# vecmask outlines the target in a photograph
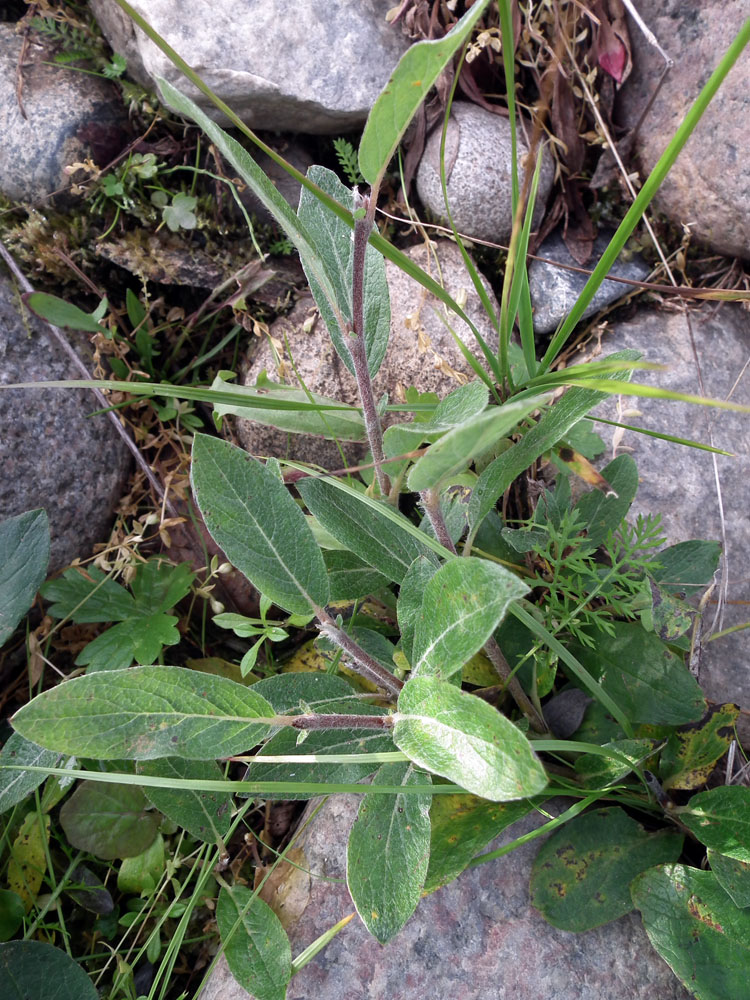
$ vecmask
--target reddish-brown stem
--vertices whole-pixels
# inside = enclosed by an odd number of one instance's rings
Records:
[[[358,728],[375,729],[388,729],[393,727],[395,718],[391,715],[374,716],[344,715],[303,714],[292,718],[287,724],[294,728],[303,730],[324,729],[354,729]]]
[[[434,489],[428,489],[420,492],[423,508],[431,524],[437,540],[453,554],[457,554],[455,546],[448,531],[440,505],[440,499],[438,491]]]
[[[518,707],[523,713],[534,730],[539,733],[548,733],[548,728],[520,684],[516,677],[512,676],[511,668],[493,636],[484,645],[484,651]]]
[[[320,609],[316,612],[321,625],[321,632],[343,651],[351,659],[353,669],[363,677],[389,693],[394,697],[398,697],[404,683],[392,674],[374,659],[342,630],[337,627],[333,619],[324,610]]]

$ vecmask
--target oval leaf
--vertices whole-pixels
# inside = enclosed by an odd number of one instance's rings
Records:
[[[631,888],[633,903],[640,911],[647,934],[651,942],[689,991],[704,1000],[725,1000],[747,996],[750,961],[750,909],[738,908],[717,881],[713,873],[675,864],[651,868],[636,879]]]
[[[57,765],[60,757],[59,753],[44,749],[14,732],[4,745],[0,754],[0,767],[10,765],[24,767],[32,766],[53,767]],[[45,781],[46,775],[38,771],[14,770],[0,770],[0,814],[22,801],[27,795]]]
[[[737,906],[741,908],[750,907],[750,863],[740,861],[725,856],[711,849],[707,850],[707,856],[712,870],[721,886],[730,896]]]
[[[257,1000],[284,1000],[288,983],[291,977],[291,949],[287,935],[274,911],[261,899],[247,888],[236,886],[222,888],[217,902],[216,916],[226,959],[232,974],[242,988],[248,991]]]
[[[679,818],[704,845],[726,856],[750,864],[750,788],[734,785],[717,787],[693,796],[688,805],[678,810]]]
[[[425,676],[408,680],[400,694],[393,733],[394,742],[411,760],[430,771],[450,779],[474,794],[495,801],[513,800],[537,794],[547,785],[547,777],[529,742],[516,726],[481,699],[463,692],[448,683]]]
[[[268,736],[269,725],[255,721],[272,719],[275,714],[270,704],[252,690],[225,678],[170,666],[150,666],[96,674],[68,681],[39,695],[16,713],[12,720],[15,729],[27,738],[35,737],[55,749],[81,757],[145,760],[173,756],[210,760],[239,753]]]
[[[527,594],[529,587],[501,565],[472,557],[453,560],[440,568],[426,585],[414,637],[412,667],[414,676],[426,674],[445,679],[460,671],[463,666],[488,640],[503,617],[510,602]]]
[[[0,522],[0,646],[8,639],[31,606],[38,589],[44,581],[49,559],[50,543],[49,526],[46,512],[40,509],[30,511]]]
[[[308,614],[327,603],[330,594],[323,557],[301,510],[278,477],[265,466],[228,442],[198,433],[193,444],[192,483],[195,496],[209,532],[233,564],[266,596],[280,607],[292,613]]]
[[[22,900],[26,913],[30,911],[41,888],[47,866],[47,849],[50,831],[50,816],[40,817],[36,811],[26,813],[10,850],[10,857],[7,868],[7,884]]]
[[[161,818],[157,812],[148,809],[149,803],[141,789],[133,785],[83,781],[61,808],[60,821],[70,845],[106,860],[134,857],[146,850],[154,841]]]
[[[418,905],[427,870],[430,848],[430,795],[364,796],[349,836],[347,851],[347,883],[352,899],[365,926],[381,944],[385,944],[399,932]],[[409,762],[382,765],[373,778],[373,785],[405,785],[423,783],[430,778],[419,772]]]
[[[397,606],[397,615],[401,638],[402,651],[411,665],[413,658],[413,643],[426,585],[435,574],[438,568],[438,561],[433,557],[419,556],[410,566],[400,585]]]
[[[99,1000],[98,992],[80,965],[63,951],[47,943],[30,941],[13,941],[0,945],[0,980],[3,984],[3,1000],[27,1000],[40,995],[40,984],[44,984],[43,993],[45,1000]]]
[[[633,907],[629,886],[634,877],[653,865],[676,860],[682,849],[683,835],[664,830],[650,833],[618,807],[595,810],[576,817],[553,833],[540,848],[533,865],[530,886],[532,903],[552,925],[563,930],[579,932],[603,925],[631,911]]]

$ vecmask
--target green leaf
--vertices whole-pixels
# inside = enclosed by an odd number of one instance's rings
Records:
[[[705,700],[697,683],[680,658],[669,650],[653,633],[646,632],[637,624],[613,622],[614,636],[598,633],[596,649],[576,646],[570,650],[591,675],[600,679],[601,685],[632,722],[662,725],[679,725],[700,718],[706,708]]]
[[[131,588],[138,609],[149,615],[169,611],[188,594],[195,578],[195,574],[187,562],[174,566],[157,558],[139,566],[131,584]]]
[[[412,675],[433,675],[445,680],[461,670],[463,666],[488,640],[505,614],[510,602],[528,593],[528,587],[523,581],[499,564],[473,557],[454,560],[442,566],[426,584],[420,613],[417,617],[413,648]]]
[[[401,644],[403,652],[410,665],[413,661],[413,649],[414,637],[418,619],[421,611],[425,588],[438,569],[437,559],[431,554],[418,556],[410,566],[400,585],[397,606],[397,615],[401,636]]]
[[[693,796],[687,805],[676,810],[681,822],[706,846],[726,856],[750,864],[750,788],[734,785],[717,787]]]
[[[178,620],[175,616],[158,614],[130,618],[112,627],[86,645],[76,659],[76,664],[88,666],[89,673],[127,668],[135,661],[141,665],[151,665],[158,659],[164,647],[179,643],[181,637],[177,628]]]
[[[329,275],[335,292],[339,315],[350,324],[353,318],[351,298],[353,263],[353,244],[351,227],[332,213],[315,195],[303,187],[300,197],[298,217],[311,237]],[[379,369],[386,352],[390,330],[390,304],[384,257],[369,244],[365,256],[364,303],[365,346],[370,375],[374,377]],[[351,374],[355,375],[351,354],[338,321],[314,275],[306,271],[309,284],[337,352]],[[311,166],[307,173],[309,179],[347,209],[353,211],[353,194],[333,172],[322,166]]]
[[[153,893],[165,871],[165,847],[164,840],[161,834],[157,833],[151,844],[139,854],[125,858],[120,866],[117,878],[117,887],[120,892],[138,895]]]
[[[33,603],[37,591],[44,580],[49,559],[49,526],[46,512],[40,509],[27,512],[0,522],[0,646],[11,636],[16,627]]]
[[[375,185],[380,175],[384,171],[409,123],[431,88],[456,51],[465,43],[488,4],[488,0],[479,0],[454,26],[444,37],[438,40],[423,41],[411,46],[402,57],[370,112],[359,147],[359,167],[363,176],[371,185]]]
[[[183,193],[178,193],[173,196],[171,203],[162,209],[162,217],[171,232],[176,232],[180,229],[192,230],[197,226],[197,219],[194,211],[197,205],[197,198]]]
[[[33,809],[24,816],[20,826],[10,849],[10,858],[7,865],[7,884],[21,899],[27,914],[36,902],[47,869],[48,849],[51,822],[49,816],[41,816]]]
[[[410,489],[417,492],[432,488],[438,488],[440,484],[468,467],[473,459],[497,443],[500,438],[510,433],[522,419],[541,405],[545,397],[533,397],[532,399],[506,403],[499,407],[492,407],[481,415],[449,431],[429,448],[425,454],[414,464],[408,476],[407,482]]]
[[[30,940],[26,941],[11,941],[0,945],[0,979],[5,985],[4,1000],[27,1000],[40,996],[40,984],[44,984],[43,989],[44,1000],[98,1000],[99,994],[89,978],[79,964],[63,951],[44,942]]]
[[[344,493],[324,480],[307,478],[298,482],[298,489],[306,505],[326,530],[361,559],[395,582],[400,583],[414,559],[421,555],[427,555],[430,550],[398,524],[403,517],[392,510],[382,514],[377,509],[363,504],[354,497]],[[380,502],[377,507],[386,507]]]
[[[475,796],[459,795],[441,795],[433,797],[430,810],[431,832],[429,865],[424,887],[424,892],[431,892],[447,884],[458,876],[484,847],[504,830],[530,812],[533,806],[527,799],[504,803],[490,802]]]
[[[75,305],[53,295],[41,292],[34,292],[22,295],[23,300],[32,313],[44,320],[63,329],[69,329],[91,333],[104,333],[104,328],[99,321],[99,308],[91,314],[85,312]]]
[[[0,889],[0,942],[5,942],[12,938],[22,925],[25,912],[23,901],[17,893],[6,889]]]
[[[430,847],[430,796],[425,795],[363,796],[349,837],[347,851],[347,884],[357,911],[366,927],[381,944],[386,944],[399,932],[418,905],[427,870]],[[430,779],[407,762],[382,765],[373,778],[373,785],[399,785],[420,784]]]
[[[721,546],[717,541],[689,540],[663,549],[654,556],[660,565],[653,570],[652,575],[657,582],[671,593],[683,593],[688,596],[698,593],[709,584],[718,567],[721,554]]]
[[[552,925],[563,930],[579,932],[598,927],[630,912],[633,906],[628,886],[634,877],[654,865],[676,860],[681,853],[683,838],[680,834],[663,830],[649,833],[618,806],[589,812],[576,817],[554,832],[542,845],[533,864],[530,887],[532,903]]]
[[[291,949],[287,935],[277,916],[265,902],[247,888],[237,885],[221,888],[216,909],[216,916],[226,959],[232,974],[239,985],[252,994],[255,1000],[285,1000],[287,986],[292,974]]]
[[[268,736],[269,725],[256,719],[268,720],[275,715],[271,705],[251,689],[222,677],[170,666],[147,666],[79,677],[43,692],[18,711],[12,720],[13,727],[27,739],[40,740],[50,748],[81,757],[145,760],[161,757],[181,756],[190,759],[214,759],[239,753]]]
[[[60,822],[68,840],[72,846],[106,860],[137,856],[152,844],[156,836],[160,820],[159,814],[148,809],[149,803],[142,790],[132,785],[83,781],[62,807],[60,813]]]
[[[344,550],[328,550],[323,553],[328,575],[331,601],[353,600],[365,597],[382,589],[388,585],[388,578],[364,562],[352,553]]]
[[[209,532],[233,564],[265,595],[276,604],[292,613],[307,614],[326,604],[329,598],[328,582],[323,557],[302,512],[286,488],[273,472],[238,448],[222,440],[199,434],[194,438],[192,470],[193,491]]]
[[[638,486],[638,472],[634,460],[628,455],[621,455],[608,464],[602,471],[602,477],[606,479],[615,495],[595,489],[584,494],[575,505],[586,525],[588,543],[593,548],[600,546],[606,539],[609,532],[617,529],[627,514],[636,494]]]
[[[312,392],[274,382],[267,379],[254,386],[233,385],[236,392],[247,398],[247,405],[215,403],[214,410],[217,415],[222,416],[229,414],[267,426],[271,426],[290,433],[314,434],[328,438],[334,437],[348,441],[365,441],[367,436],[361,412],[355,407],[346,407],[336,401]],[[305,404],[306,408],[301,410],[264,408],[262,402],[270,399]],[[317,412],[307,407],[311,399],[323,406],[336,406],[336,409]],[[218,374],[212,384],[213,389],[226,387],[227,382]]]
[[[696,613],[695,608],[671,594],[666,588],[662,588],[649,577],[648,582],[650,590],[651,604],[648,615],[642,613],[644,626],[648,627],[650,614],[650,624],[657,636],[666,643],[673,643],[687,632],[692,627]]]
[[[587,787],[592,787],[592,781],[601,786],[612,784],[619,781],[650,756],[655,745],[655,740],[642,738],[640,739],[626,739],[611,741],[603,744],[602,749],[611,749],[632,763],[630,767],[614,757],[609,758],[596,754],[583,754],[578,757],[574,765],[577,773],[583,777]]]
[[[698,721],[682,727],[672,734],[660,756],[659,776],[665,788],[687,790],[703,787],[716,764],[728,751],[735,734],[734,728],[740,712],[739,707],[733,704],[710,705],[706,714]]]
[[[473,494],[470,509],[470,524],[475,529],[494,506],[496,502],[514,480],[520,475],[538,458],[565,437],[566,433],[599,402],[606,397],[604,393],[588,389],[574,388],[567,391],[560,401],[544,413],[538,423],[523,436],[521,440],[493,461],[481,475]],[[609,356],[609,360],[637,360],[640,356],[636,351],[626,350]],[[628,381],[629,371],[619,371],[607,376],[615,381]]]
[[[640,910],[646,932],[651,942],[687,989],[702,1000],[725,1000],[747,996],[748,972],[750,965],[750,910],[737,908],[712,873],[677,864],[671,864],[650,869],[636,879],[631,888],[634,905]]]
[[[489,397],[488,389],[482,382],[474,381],[459,386],[440,401],[437,405],[431,417],[423,424],[423,428],[427,433],[451,429],[478,417],[486,410]]]
[[[269,702],[277,714],[294,714],[299,711],[309,711],[324,712],[323,706],[335,700],[352,699],[354,692],[350,684],[341,677],[311,672],[278,674],[262,679],[253,686],[254,691]],[[348,713],[357,709],[330,709]],[[369,711],[368,705],[363,711]]]
[[[729,895],[735,904],[741,908],[750,907],[750,863],[727,857],[711,849],[707,849],[707,856],[712,870],[721,886]]]
[[[58,619],[69,618],[80,624],[96,622],[121,621],[134,616],[136,611],[135,599],[128,591],[94,566],[84,569],[74,567],[67,570],[60,577],[45,584],[41,589],[42,596],[52,603],[48,611],[51,616]]]
[[[44,749],[17,733],[13,733],[5,743],[0,754],[0,768],[9,765],[20,765],[24,767],[55,767],[60,759],[60,753]],[[22,770],[0,770],[0,815],[21,801],[31,792],[46,780],[44,773]]]
[[[143,790],[150,802],[162,813],[198,840],[212,844],[220,844],[228,833],[232,817],[233,801],[231,793],[196,791],[185,788],[165,788],[147,787]],[[225,774],[214,761],[186,761],[180,758],[172,757],[139,762],[136,769],[138,774],[181,779],[220,780]]]
[[[468,791],[494,801],[513,800],[537,794],[547,785],[547,777],[531,746],[519,729],[487,703],[476,697],[462,692],[451,684],[429,677],[409,679],[400,693],[393,735],[394,742],[414,763],[455,782]]]

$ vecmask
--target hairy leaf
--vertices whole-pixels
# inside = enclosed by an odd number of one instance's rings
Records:
[[[291,949],[287,935],[274,911],[261,899],[247,888],[237,885],[220,889],[216,911],[216,917],[227,962],[236,982],[257,1000],[284,1000],[288,983],[291,977]]]
[[[31,606],[37,591],[44,580],[48,565],[50,544],[48,518],[45,510],[32,510],[0,522],[0,646],[8,639]]]

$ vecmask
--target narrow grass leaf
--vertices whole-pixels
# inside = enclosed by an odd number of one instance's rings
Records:
[[[0,521],[0,646],[9,638],[34,601],[35,596],[45,577],[49,559],[50,540],[48,519],[45,510],[37,509]]]
[[[681,864],[668,864],[652,868],[638,876],[631,887],[633,903],[640,912],[649,940],[690,993],[704,1000],[725,1000],[747,996],[748,972],[750,965],[750,909],[738,908],[710,871],[701,871]]]
[[[233,801],[231,793],[219,793],[178,788],[170,789],[149,787],[144,789],[147,798],[158,810],[197,839],[205,843],[216,844],[221,843],[228,833],[232,821]],[[138,774],[182,779],[221,780],[224,771],[213,761],[188,761],[175,757],[138,762],[136,770]]]
[[[449,683],[428,676],[410,679],[401,691],[393,734],[394,743],[415,763],[460,785],[470,792],[493,801],[513,800],[537,794],[547,785],[547,777],[529,742],[517,727],[488,704],[475,696],[464,693]]]
[[[381,944],[386,944],[399,932],[418,906],[428,866],[430,846],[430,795],[396,795],[392,797],[376,796],[363,798],[349,836],[347,851],[347,883],[353,902],[365,926]],[[373,779],[372,785],[422,784],[428,776],[416,771],[410,762],[381,765]]]
[[[249,889],[237,885],[221,888],[216,909],[216,918],[227,962],[236,982],[257,1000],[284,1000],[292,972],[290,943],[280,920],[269,906]]]
[[[633,910],[629,887],[632,879],[651,866],[677,860],[682,850],[683,835],[665,829],[649,833],[618,806],[593,811],[577,817],[558,830],[541,846],[532,868],[530,888],[532,903],[552,925],[565,931],[580,932],[603,925]]]
[[[413,116],[442,71],[454,54],[469,37],[475,25],[488,5],[489,0],[479,0],[442,39],[430,41],[423,41],[411,46],[402,57],[388,82],[374,104],[367,121],[359,149],[359,169],[370,185],[376,185],[394,153],[399,142]]]
[[[194,438],[191,478],[195,496],[209,532],[233,564],[266,596],[279,606],[293,613],[308,614],[325,605],[329,598],[328,582],[322,554],[302,513],[285,486],[273,472],[238,448],[225,441],[200,434]]]
[[[173,756],[210,760],[239,753],[265,738],[270,730],[266,721],[275,715],[270,704],[251,689],[222,677],[170,666],[146,666],[76,678],[40,694],[17,712],[11,722],[18,733],[51,749],[81,757],[142,760]]]
[[[461,670],[463,666],[488,640],[505,614],[510,602],[525,595],[529,589],[523,581],[499,564],[473,557],[454,560],[442,566],[426,584],[420,612],[417,618],[413,646],[412,675],[430,675],[446,680]]]
[[[717,787],[693,796],[687,805],[677,810],[681,821],[688,827],[700,842],[726,856],[750,864],[750,787],[735,785],[726,785]]]

